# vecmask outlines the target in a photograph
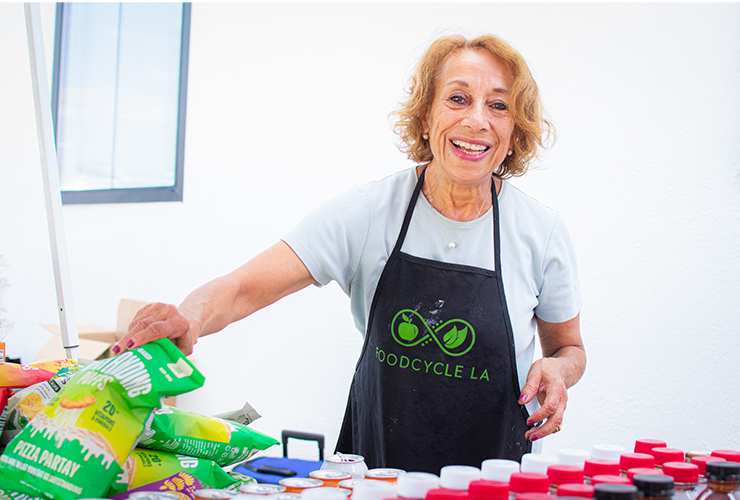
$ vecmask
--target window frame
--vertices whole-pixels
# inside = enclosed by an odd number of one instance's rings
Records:
[[[180,54],[180,70],[178,96],[177,137],[176,141],[175,172],[175,182],[173,186],[164,186],[137,188],[121,188],[99,189],[76,191],[61,191],[62,204],[126,203],[183,201],[185,136],[189,57],[191,11],[191,3],[183,2]],[[57,3],[56,14],[51,106],[55,140],[56,145],[59,78],[61,59],[61,46],[64,3]]]

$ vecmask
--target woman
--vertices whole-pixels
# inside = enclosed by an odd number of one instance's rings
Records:
[[[512,187],[504,179],[523,174],[551,126],[542,116],[537,88],[522,57],[504,41],[492,35],[471,40],[451,35],[435,41],[421,59],[412,78],[409,97],[398,114],[398,130],[409,157],[422,165],[355,189],[318,208],[280,242],[230,274],[210,282],[189,295],[179,307],[155,303],[141,310],[114,351],[118,353],[163,336],[171,339],[188,354],[199,337],[217,331],[288,294],[314,283],[322,285],[335,279],[350,297],[356,325],[366,337],[352,385],[337,451],[363,455],[370,467],[392,467],[438,473],[442,466],[452,464],[480,465],[487,458],[520,459],[534,441],[560,429],[567,398],[566,389],[576,383],[586,367],[579,327],[580,296],[572,246],[560,216]],[[539,336],[543,357],[533,363],[535,330]],[[525,405],[536,398],[542,406],[530,416]]]

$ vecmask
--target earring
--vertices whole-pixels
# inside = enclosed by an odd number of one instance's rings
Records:
[[[423,134],[422,137],[424,140],[428,140],[429,137],[428,134]]]
[[[511,156],[513,152],[513,150],[509,150],[507,154],[509,156]]]

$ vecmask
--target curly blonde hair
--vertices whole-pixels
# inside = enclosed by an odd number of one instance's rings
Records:
[[[436,39],[421,57],[410,80],[408,97],[393,114],[396,118],[394,129],[402,141],[399,147],[412,160],[418,163],[429,163],[433,158],[429,142],[423,138],[423,118],[430,109],[434,98],[439,70],[449,55],[464,50],[486,50],[503,64],[511,74],[513,80],[509,108],[515,124],[513,151],[494,172],[495,176],[504,179],[524,174],[541,149],[545,148],[555,137],[554,125],[545,117],[537,85],[523,57],[503,39],[494,35],[484,35],[471,39],[458,35],[449,35]]]

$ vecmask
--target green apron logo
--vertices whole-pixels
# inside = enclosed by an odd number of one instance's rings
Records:
[[[393,319],[391,325],[391,332],[395,341],[405,347],[423,346],[433,341],[445,353],[450,356],[461,356],[467,353],[472,348],[475,341],[475,332],[473,328],[467,321],[460,319],[449,320],[433,327],[429,325],[417,311],[409,309],[405,309],[398,312]]]

